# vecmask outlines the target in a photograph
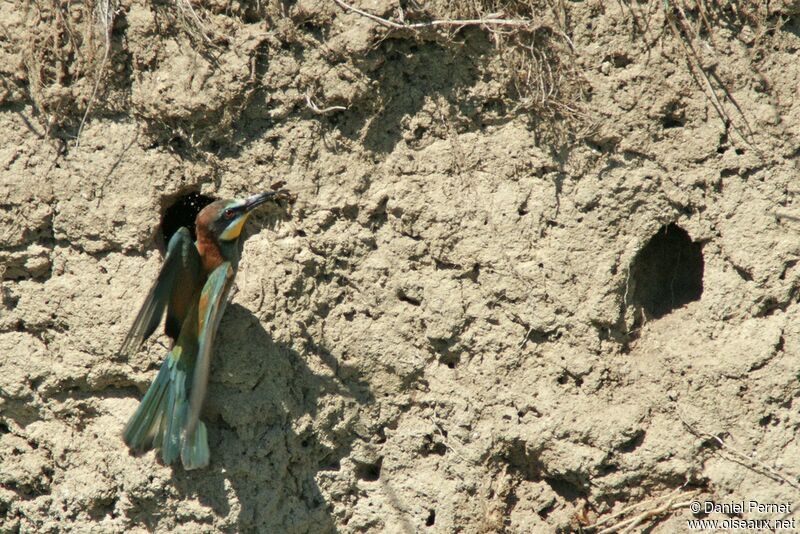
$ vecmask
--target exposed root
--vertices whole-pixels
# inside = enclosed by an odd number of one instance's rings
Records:
[[[647,522],[652,522],[678,509],[688,508],[694,496],[698,492],[694,491],[685,492],[683,487],[679,487],[667,495],[634,504],[599,520],[593,524],[580,527],[583,532],[593,532],[597,534],[628,533]],[[637,513],[631,516],[633,512]]]
[[[94,11],[101,33],[105,37],[104,42],[104,51],[102,59],[96,69],[94,86],[85,111],[79,125],[75,141],[76,148],[79,146],[81,133],[94,103],[96,99],[99,87],[104,75],[108,61],[111,48],[111,34],[114,25],[114,21],[119,10],[117,6],[118,0],[99,0]]]
[[[417,23],[396,22],[375,15],[350,5],[341,0],[334,0],[334,2],[344,9],[358,14],[389,28],[408,30],[417,30],[429,28],[444,27],[449,27],[462,28],[468,26],[481,26],[485,27],[490,26],[513,27],[532,27],[533,21],[529,20],[519,19],[488,18],[468,19],[455,19],[435,20]]]
[[[323,115],[334,111],[345,111],[347,108],[344,106],[332,106],[321,108],[313,101],[310,94],[306,93],[305,98],[307,107],[317,114]]]
[[[560,119],[573,137],[581,137],[590,131],[582,125],[591,122],[582,104],[585,100],[583,77],[571,57],[576,50],[567,30],[567,9],[562,1],[547,2],[546,6],[538,3],[514,0],[483,0],[472,2],[445,2],[445,6],[439,6],[438,12],[453,16],[445,18],[418,7],[415,15],[433,19],[421,22],[409,22],[401,8],[396,19],[384,18],[340,0],[333,0],[342,10],[360,15],[394,32],[404,31],[416,36],[431,30],[448,42],[457,42],[456,33],[468,27],[485,29],[494,45],[499,62],[487,64],[488,75],[500,81],[508,90],[508,99],[512,104],[506,113],[512,115],[519,112],[528,112],[540,119]]]
[[[786,484],[795,489],[800,490],[800,484],[789,476],[757,459],[741,451],[726,443],[723,439],[716,435],[706,432],[697,429],[692,425],[680,414],[678,414],[681,421],[688,431],[697,437],[708,438],[715,442],[720,448],[719,450],[720,456],[728,460],[739,464],[774,481]]]
[[[190,0],[176,0],[175,3],[183,23],[184,28],[187,34],[195,40],[204,42],[211,47],[215,46],[205,23],[200,17],[192,5]]]
[[[727,130],[733,130],[747,145],[754,146],[754,134],[746,113],[736,101],[726,83],[704,56],[708,52],[714,53],[716,49],[714,41],[715,32],[722,27],[738,26],[752,37],[741,37],[753,49],[752,56],[754,63],[763,53],[765,38],[783,23],[779,18],[770,20],[770,13],[766,3],[753,3],[747,4],[710,2],[706,0],[650,0],[644,6],[636,7],[637,3],[629,1],[620,1],[620,5],[627,10],[635,32],[653,38],[648,41],[648,49],[666,33],[671,34],[677,42],[688,70],[698,87],[705,95]],[[653,28],[652,19],[660,9],[664,14],[663,24]]]
[[[112,37],[114,25],[120,9],[118,0],[96,0],[83,3],[58,2],[53,0],[23,5],[24,23],[30,29],[27,40],[16,44],[21,51],[27,95],[34,107],[46,138],[59,137],[62,141],[69,135],[64,131],[74,129],[76,142],[91,113],[97,108],[100,100],[109,96],[114,80],[107,86],[109,66],[113,61],[116,53]],[[109,102],[105,107],[115,106]]]
[[[709,99],[726,128],[732,127],[746,143],[752,144],[753,134],[746,117],[725,86],[715,74],[709,75],[704,68],[694,44],[695,36],[683,22],[686,18],[686,14],[681,6],[677,4],[676,9],[681,15],[679,19],[671,10],[667,10],[666,15],[667,24],[683,50],[688,67],[693,77]],[[744,129],[739,128],[728,113],[717,95],[714,85],[711,80],[712,76],[727,100],[737,110]],[[700,10],[701,16],[704,16],[702,10]]]

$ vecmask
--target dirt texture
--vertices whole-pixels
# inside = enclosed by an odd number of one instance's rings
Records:
[[[0,533],[111,532],[377,533],[598,532],[613,526],[657,533],[685,532],[689,499],[792,504],[790,514],[746,514],[742,517],[797,518],[800,507],[800,177],[800,4],[704,2],[489,2],[353,0],[353,6],[401,27],[390,27],[333,1],[1,2],[0,7],[0,523]],[[232,300],[221,323],[203,419],[208,423],[212,465],[197,472],[162,465],[154,452],[132,455],[120,435],[168,350],[168,337],[153,339],[129,362],[116,353],[162,261],[162,221],[186,194],[236,198],[265,190],[278,179],[299,197],[289,211],[265,210],[252,217]],[[531,21],[527,26],[465,24],[410,28],[402,25],[475,17]]]

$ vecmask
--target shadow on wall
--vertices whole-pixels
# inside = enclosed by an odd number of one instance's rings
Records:
[[[316,481],[318,472],[339,470],[341,459],[348,455],[357,436],[347,425],[341,425],[344,404],[369,404],[374,400],[366,384],[355,379],[348,386],[334,378],[316,374],[306,365],[304,356],[283,344],[275,342],[249,310],[233,302],[227,309],[220,326],[204,415],[209,429],[211,464],[204,470],[186,471],[180,466],[174,467],[172,483],[184,502],[196,499],[213,509],[216,515],[207,517],[210,527],[239,532],[336,532],[331,507],[325,500]],[[155,495],[136,506],[139,513],[131,516],[132,520],[151,528],[161,527],[159,509],[163,504],[163,496]],[[323,419],[321,427],[312,428],[312,419]],[[319,354],[324,362],[331,355]],[[191,514],[192,521],[203,514]]]
[[[378,88],[374,93],[374,107],[358,106],[339,126],[343,134],[352,139],[362,139],[366,149],[377,153],[390,153],[408,128],[404,128],[403,121],[418,114],[430,99],[439,96],[467,117],[474,117],[476,113],[476,103],[462,97],[461,93],[473,86],[481,79],[475,60],[491,50],[491,46],[483,33],[465,32],[464,47],[448,47],[432,42],[410,42],[398,40],[385,40],[369,54],[362,68]],[[427,130],[440,130],[455,118],[450,115],[458,112],[438,108],[438,116],[431,116],[426,120],[420,120],[406,136],[407,140],[411,145],[425,137]]]
[[[470,96],[470,89],[480,82],[482,76],[479,67],[485,56],[493,51],[494,46],[485,33],[474,29],[463,31],[463,44],[449,45],[436,42],[418,42],[401,39],[386,39],[379,42],[366,55],[354,59],[353,77],[356,81],[339,80],[342,85],[350,84],[355,95],[352,101],[326,100],[325,105],[345,105],[347,110],[322,116],[315,115],[300,102],[292,104],[299,114],[308,114],[338,131],[348,139],[361,143],[366,150],[378,154],[389,154],[402,138],[413,148],[434,132],[441,138],[447,138],[449,127],[461,126],[471,131],[481,128],[481,114],[505,116],[503,99],[484,96]],[[232,141],[224,144],[225,155],[234,155],[254,140],[268,137],[267,133],[275,128],[275,121],[267,118],[275,102],[267,97],[267,89],[260,89],[241,112],[241,116],[251,118],[242,122],[232,131]],[[298,61],[303,61],[305,46],[295,43],[287,45]],[[430,114],[419,114],[432,101],[440,102]],[[496,119],[499,124],[510,119]]]

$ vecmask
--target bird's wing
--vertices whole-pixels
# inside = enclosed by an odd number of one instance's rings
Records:
[[[227,296],[231,287],[235,272],[230,262],[224,262],[209,275],[199,297],[197,315],[198,319],[197,354],[190,393],[188,413],[184,429],[182,458],[184,466],[191,465],[192,445],[198,439],[194,434],[198,427],[200,413],[206,392],[210,367],[212,346],[218,326],[227,303]]]
[[[183,320],[191,305],[192,295],[196,290],[202,273],[201,260],[188,230],[183,226],[170,239],[163,265],[119,351],[120,355],[129,356],[136,351],[158,326],[166,308],[169,303],[167,332],[173,339],[177,338]]]

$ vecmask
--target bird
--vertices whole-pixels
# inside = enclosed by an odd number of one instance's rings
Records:
[[[214,201],[200,211],[195,220],[196,241],[192,241],[189,229],[181,226],[169,240],[162,267],[120,348],[119,355],[131,357],[159,326],[166,309],[165,332],[172,340],[171,349],[165,358],[158,373],[123,431],[123,441],[135,452],[159,448],[163,462],[169,465],[180,459],[185,470],[205,468],[210,460],[206,425],[199,418],[207,388],[213,343],[237,271],[243,245],[242,231],[248,218],[256,207],[270,201],[278,203],[294,199],[286,189],[279,189],[280,181],[272,190],[241,199]]]

